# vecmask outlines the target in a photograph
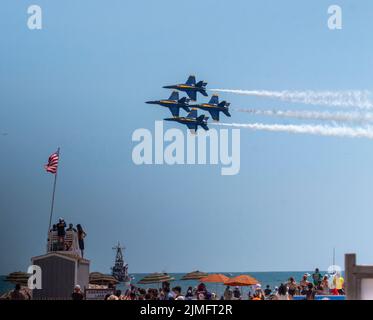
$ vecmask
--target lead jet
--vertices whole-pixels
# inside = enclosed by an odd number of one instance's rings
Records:
[[[213,95],[210,100],[209,103],[204,103],[193,105],[190,107],[198,108],[207,111],[211,114],[212,119],[219,122],[219,118],[220,112],[223,112],[226,116],[231,117],[228,107],[229,107],[230,103],[223,101],[219,103],[219,100],[218,95]]]
[[[155,104],[163,106],[169,108],[169,109],[171,113],[174,117],[178,117],[180,112],[180,108],[184,109],[186,112],[190,112],[189,105],[189,101],[191,100],[185,97],[179,99],[179,94],[177,91],[173,91],[171,95],[168,99],[151,101],[148,101],[145,103],[150,104]]]
[[[191,100],[196,101],[197,99],[197,92],[198,92],[205,96],[209,96],[206,92],[206,87],[207,83],[203,81],[196,82],[195,76],[191,75],[188,79],[185,84],[179,84],[166,86],[162,87],[168,89],[173,89],[185,92],[189,97]]]
[[[186,125],[192,133],[193,133],[197,132],[198,128],[198,126],[201,126],[204,130],[208,131],[209,129],[207,125],[207,121],[208,119],[209,118],[204,115],[198,116],[197,113],[197,109],[193,108],[189,114],[185,117],[181,117],[167,118],[163,119],[166,121],[172,121],[180,123]]]

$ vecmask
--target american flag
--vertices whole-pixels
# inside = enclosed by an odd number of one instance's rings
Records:
[[[49,156],[48,162],[49,163],[44,166],[46,171],[53,174],[56,174],[57,172],[59,157],[59,153],[58,151]]]

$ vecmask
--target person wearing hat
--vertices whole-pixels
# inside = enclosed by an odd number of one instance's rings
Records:
[[[72,300],[83,300],[84,298],[84,296],[82,292],[81,293],[81,289],[80,285],[75,285],[74,290],[74,292],[72,294]]]

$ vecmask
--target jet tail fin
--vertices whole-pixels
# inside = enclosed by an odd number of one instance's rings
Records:
[[[204,130],[208,131],[209,129],[207,125],[207,120],[210,118],[204,115],[200,115],[202,116],[197,117],[197,125],[200,125]]]
[[[221,111],[226,115],[226,116],[231,117],[231,114],[230,114],[228,109],[225,109]]]
[[[206,90],[203,89],[199,92],[201,92],[201,94],[207,97],[208,95],[206,91]]]
[[[190,108],[189,107],[185,105],[184,107],[183,105],[182,109],[186,110],[185,111],[189,113],[190,112]]]
[[[197,87],[204,87],[208,84],[207,83],[203,81],[200,81],[194,85]]]
[[[177,100],[175,101],[179,100],[179,93],[177,91],[173,91],[170,96],[169,99],[170,100]]]
[[[197,122],[203,122],[203,121],[205,117],[205,115],[201,115],[196,118]]]
[[[188,103],[189,101],[189,99],[185,97],[182,98],[177,101],[182,104]]]

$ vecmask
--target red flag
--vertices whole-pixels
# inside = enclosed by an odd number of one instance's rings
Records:
[[[57,151],[50,156],[48,160],[48,164],[47,164],[44,166],[46,171],[53,174],[56,174],[57,172],[59,158],[59,154]]]

